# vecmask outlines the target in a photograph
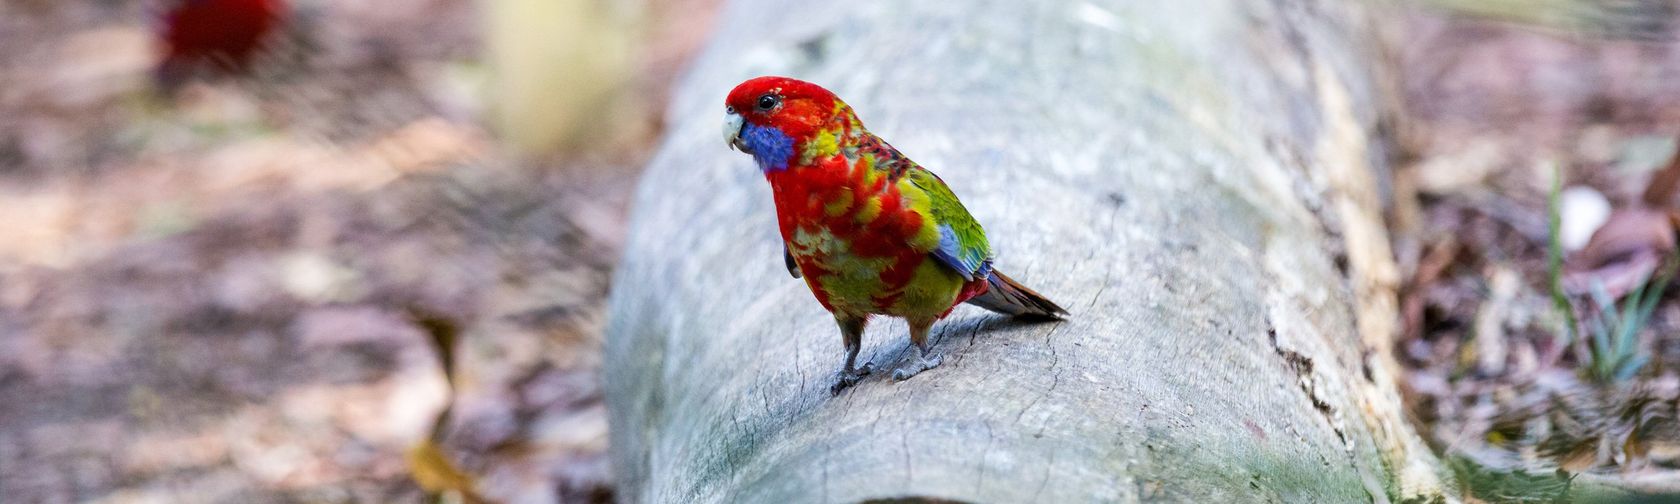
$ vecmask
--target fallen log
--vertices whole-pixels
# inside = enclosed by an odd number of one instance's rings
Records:
[[[808,2],[740,0],[728,4],[713,41],[675,93],[666,136],[639,189],[626,254],[615,281],[605,365],[615,467],[623,502],[845,502],[908,498],[990,502],[1188,501],[1193,502],[1429,502],[1457,499],[1450,480],[1401,417],[1392,355],[1396,276],[1381,219],[1384,129],[1389,110],[1383,39],[1369,3],[1331,0]],[[868,127],[944,178],[990,234],[998,265],[1074,312],[1067,322],[1024,325],[965,306],[933,329],[946,364],[901,383],[880,372],[834,398],[827,391],[843,353],[832,319],[783,268],[769,188],[749,159],[726,148],[716,133],[726,91],[747,77],[780,73],[821,83],[852,104]],[[864,357],[889,370],[914,357],[902,322],[872,324],[864,338]]]

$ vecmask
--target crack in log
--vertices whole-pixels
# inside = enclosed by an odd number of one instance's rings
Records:
[[[804,345],[801,343],[796,343],[795,348],[795,355],[794,357],[795,363],[794,367],[800,377],[799,388],[799,397],[806,397],[807,379],[805,370],[806,366],[802,365],[802,358]],[[818,360],[814,358],[814,363]]]
[[[1051,450],[1049,458],[1045,465],[1045,470],[1044,475],[1038,487],[1035,491],[1033,498],[1028,502],[1041,502],[1041,496],[1048,484],[1055,460],[1056,452]]]
[[[1052,381],[1051,385],[1041,397],[1047,397],[1054,394],[1060,383],[1063,370],[1059,365],[1059,357],[1051,341],[1051,337],[1059,326],[1050,328],[1052,329],[1046,333],[1046,344],[1050,347],[1053,359],[1051,364],[1052,376]],[[1035,433],[1035,437],[1041,437],[1049,422],[1045,422],[1040,425],[1039,430]]]
[[[982,324],[978,323],[970,325],[969,335],[968,348],[972,348],[977,339]]]
[[[1268,324],[1267,334],[1274,351],[1288,364],[1298,377],[1298,385],[1315,409],[1326,422],[1342,444],[1342,450],[1347,459],[1348,464],[1361,476],[1365,484],[1361,488],[1366,494],[1370,502],[1386,501],[1386,495],[1375,493],[1372,488],[1380,489],[1381,485],[1367,469],[1359,463],[1352,441],[1342,425],[1340,413],[1335,406],[1322,396],[1314,378],[1314,363],[1312,358],[1301,353],[1283,348],[1279,343],[1276,329]],[[1324,459],[1325,464],[1329,465],[1329,459]]]
[[[1060,324],[1051,327],[1047,332],[1044,340],[1047,347],[1050,351],[1052,357],[1052,361],[1049,368],[1052,371],[1057,371],[1059,364],[1059,355],[1054,346],[1052,340],[1053,335],[1060,326]]]
[[[1311,358],[1301,353],[1283,348],[1279,343],[1276,328],[1268,327],[1267,334],[1274,351],[1284,360],[1297,375],[1299,388],[1305,393],[1310,402],[1326,421],[1343,444],[1345,451],[1350,449],[1350,441],[1341,424],[1339,413],[1333,404],[1321,396],[1314,379],[1314,364]]]
[[[1051,387],[1041,394],[1036,395],[1016,416],[1015,423],[1019,424],[1022,420],[1026,412],[1030,411],[1041,400],[1053,392],[1059,383],[1059,357],[1054,347],[1051,343],[1051,337],[1062,324],[1056,324],[1050,328],[1045,337],[1045,341],[1051,352],[1052,361],[1048,370],[1052,372],[1053,381]]]
[[[901,449],[904,455],[906,486],[914,481],[913,465],[911,459],[911,452],[908,440],[910,429],[906,428],[900,430],[901,436]]]

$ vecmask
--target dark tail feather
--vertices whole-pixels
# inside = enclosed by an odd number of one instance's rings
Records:
[[[1042,295],[1020,284],[1000,272],[993,270],[987,278],[989,286],[987,291],[968,300],[966,302],[995,312],[1016,317],[1039,318],[1061,320],[1068,312]]]

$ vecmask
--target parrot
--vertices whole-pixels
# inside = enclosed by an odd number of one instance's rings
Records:
[[[794,278],[803,280],[821,306],[832,314],[840,330],[846,357],[829,393],[835,396],[874,371],[873,362],[856,365],[864,329],[873,315],[903,318],[908,324],[910,342],[918,348],[915,361],[894,371],[894,381],[902,381],[941,364],[942,358],[927,344],[930,328],[963,302],[1012,317],[1062,321],[1067,310],[994,268],[992,252],[984,230],[943,180],[867,130],[849,105],[820,85],[787,77],[765,76],[742,81],[727,94],[723,136],[729,147],[750,155],[770,185],[787,270]]]
[[[165,14],[158,35],[165,47],[166,52],[156,71],[157,78],[164,88],[169,89],[176,86],[200,65],[207,65],[219,71],[233,73],[247,70],[253,57],[282,22],[289,9],[287,0],[182,0]]]

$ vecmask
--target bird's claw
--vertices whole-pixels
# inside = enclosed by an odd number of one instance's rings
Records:
[[[862,365],[853,369],[840,372],[835,382],[830,388],[831,395],[837,395],[842,391],[856,384],[863,378],[873,372],[874,367],[872,362],[867,362]]]
[[[940,365],[942,361],[942,356],[936,354],[920,358],[911,365],[895,370],[892,378],[896,381],[901,381],[906,380],[922,372]]]

